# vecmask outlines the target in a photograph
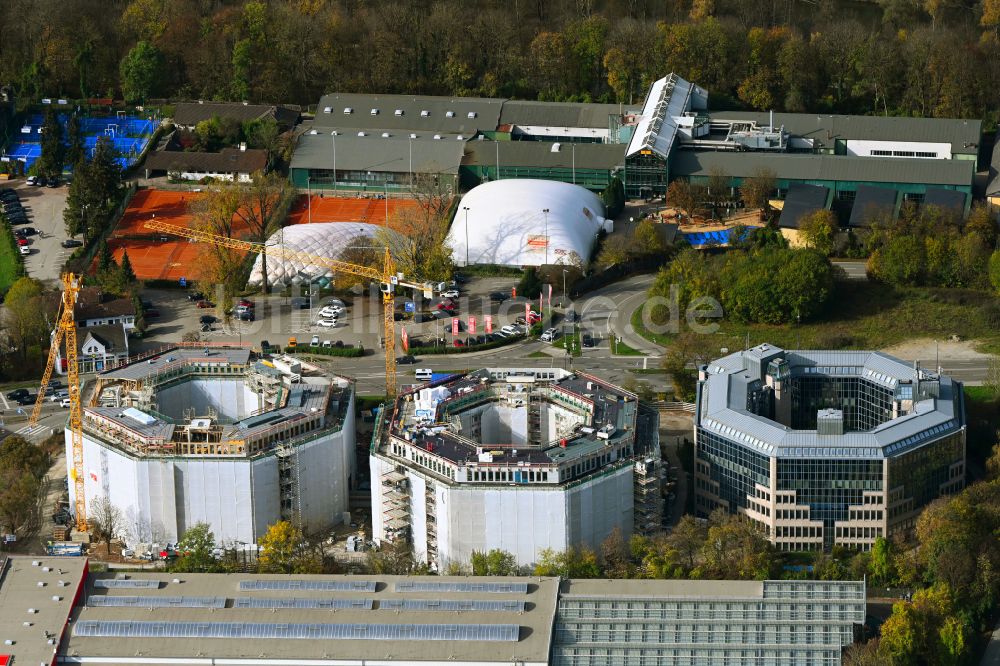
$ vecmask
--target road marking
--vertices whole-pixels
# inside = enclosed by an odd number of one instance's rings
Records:
[[[6,398],[3,394],[0,394],[0,400],[2,400],[4,405],[4,409],[10,409],[10,406]]]

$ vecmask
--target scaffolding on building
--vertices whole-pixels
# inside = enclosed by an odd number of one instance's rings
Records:
[[[391,543],[399,541],[408,542],[410,534],[410,492],[409,481],[404,472],[404,468],[397,466],[383,473],[381,477],[383,516],[383,530],[385,540]]]
[[[427,560],[429,564],[438,562],[438,547],[437,524],[436,507],[437,509],[435,486],[431,483],[427,481],[425,492],[426,522]]]
[[[661,462],[652,458],[647,458],[634,464],[633,481],[634,533],[649,536],[661,532],[664,507],[662,492],[663,467]]]
[[[275,450],[278,466],[278,470],[281,518],[301,527],[301,502],[300,479],[297,448],[290,446],[285,443],[279,443]]]

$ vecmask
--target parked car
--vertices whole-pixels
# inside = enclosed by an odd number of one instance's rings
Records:
[[[500,329],[499,334],[505,337],[510,337],[518,334],[519,330],[515,326],[511,325],[505,325]]]
[[[313,335],[309,345],[311,347],[319,347],[321,343],[320,339],[318,335]]]
[[[433,317],[437,319],[443,319],[451,317],[452,313],[447,310],[441,309],[433,311]]]
[[[47,187],[52,188],[56,188],[60,186],[61,184],[60,180],[57,178],[53,178],[48,180],[46,184]]]
[[[161,316],[160,311],[154,308],[149,308],[144,311],[144,317],[148,319],[158,318]]]
[[[20,246],[25,246],[29,244],[29,240],[26,238],[21,237],[17,238],[17,244]]]
[[[583,347],[590,348],[594,347],[595,343],[594,338],[589,334],[583,334],[581,340]]]
[[[22,255],[26,256],[31,254],[32,252],[31,248],[24,246],[23,246],[19,248],[19,253]]]
[[[187,294],[188,300],[195,302],[203,300],[204,296],[202,292],[198,291],[192,291]]]
[[[337,326],[337,319],[324,319],[317,322],[318,326],[326,328],[333,328]]]
[[[328,305],[320,309],[318,314],[324,318],[334,318],[339,315],[343,312],[343,308],[338,306],[332,306]]]
[[[39,186],[41,183],[37,176],[29,176],[26,181],[27,186]]]
[[[570,308],[572,309],[567,310],[565,314],[565,321],[569,323],[577,322],[579,318],[574,308]]]
[[[464,347],[466,346],[465,342],[461,339],[456,338],[453,343],[454,348],[455,347]]]
[[[450,289],[441,293],[441,296],[445,298],[458,298],[460,294],[457,289]]]
[[[199,319],[199,323],[204,324],[211,324],[216,322],[216,317],[212,315],[202,315]]]
[[[255,303],[247,299],[242,299],[238,302],[237,306],[249,309],[255,309]]]
[[[214,304],[209,301],[203,299],[197,302],[197,307],[201,309],[206,309],[215,308]]]
[[[242,321],[255,321],[255,313],[251,310],[244,310],[236,313],[237,320]]]
[[[410,354],[398,357],[397,362],[399,364],[415,364],[418,360],[412,355],[408,355]]]
[[[7,399],[12,400],[16,400],[23,396],[30,394],[27,388],[21,388],[8,392],[6,395]]]
[[[557,329],[553,328],[549,328],[542,333],[540,337],[541,340],[547,342],[552,342],[558,337],[558,333]]]
[[[83,246],[83,242],[79,240],[73,239],[67,239],[61,242],[61,246],[65,248],[72,248],[79,247]]]
[[[71,405],[71,401],[69,397],[62,399],[60,402],[60,407],[65,408],[69,408]]]
[[[345,304],[340,298],[330,298],[322,303],[323,307],[332,306],[343,308],[347,307]]]
[[[16,399],[17,403],[22,406],[31,405],[36,402],[37,396],[33,394],[26,394]]]
[[[324,340],[322,344],[322,348],[332,348],[333,346],[332,342],[329,340]]]
[[[489,295],[490,300],[494,302],[502,302],[506,300],[510,297],[508,292],[493,291]]]
[[[293,309],[308,309],[310,306],[309,299],[307,298],[298,297],[291,300],[291,305]]]
[[[455,304],[449,300],[445,300],[437,304],[437,309],[442,311],[453,312],[456,308]]]
[[[211,324],[209,323],[203,323],[201,326],[201,332],[211,332],[213,329]]]

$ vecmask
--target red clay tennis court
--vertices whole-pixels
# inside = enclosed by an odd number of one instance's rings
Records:
[[[188,206],[201,197],[200,193],[149,189],[141,189],[135,193],[122,217],[108,241],[115,260],[119,262],[126,248],[137,278],[144,280],[177,280],[183,276],[191,280],[198,279],[197,270],[199,250],[198,244],[144,228],[146,222],[153,220],[188,227],[194,218]],[[238,236],[247,231],[246,225],[241,221],[233,224],[234,231]],[[160,240],[164,236],[169,240]]]
[[[337,197],[322,195],[313,195],[311,205],[311,222],[360,222],[374,224],[385,224],[387,213],[391,225],[394,216],[404,210],[418,208],[420,204],[416,200],[394,198],[386,199],[346,197]],[[302,195],[292,206],[288,216],[288,224],[304,224],[310,221],[309,196]]]

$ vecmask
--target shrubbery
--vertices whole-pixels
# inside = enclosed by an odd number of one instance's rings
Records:
[[[287,353],[306,353],[329,356],[340,357],[349,357],[353,358],[363,356],[366,350],[362,347],[314,347],[307,345],[293,347],[287,346],[283,349]]]

